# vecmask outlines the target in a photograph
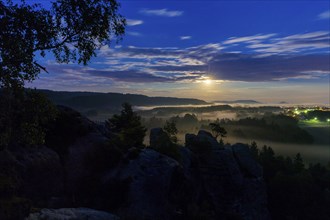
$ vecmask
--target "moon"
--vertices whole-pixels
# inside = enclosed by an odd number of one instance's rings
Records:
[[[213,82],[212,81],[211,79],[207,79],[203,80],[203,83],[207,85],[209,85]]]

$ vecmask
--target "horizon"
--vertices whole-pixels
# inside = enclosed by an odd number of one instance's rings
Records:
[[[219,100],[221,99],[215,100],[208,100],[200,99],[192,97],[187,97],[167,96],[163,96],[147,95],[136,93],[130,93],[110,92],[84,91],[72,90],[74,91],[58,90],[43,89],[33,88],[27,88],[30,89],[35,89],[55,92],[82,93],[92,93],[111,94],[136,95],[140,95],[149,97],[154,98],[170,98],[185,99],[189,99],[198,100],[206,102],[206,104],[191,104],[183,105],[181,106],[206,106],[223,104],[228,105],[236,105],[241,104],[254,106],[255,107],[259,105],[262,106],[266,105],[267,106],[279,105],[288,107],[297,106],[313,106],[317,105],[329,108],[330,107],[328,103],[307,102],[303,103],[288,102],[284,101],[274,102],[265,102],[255,99],[251,98],[247,99],[237,99]],[[182,105],[158,105],[156,106],[152,106],[155,107],[159,107],[180,106]],[[255,103],[243,103],[246,101],[257,102]],[[226,103],[228,102],[234,102],[232,103]],[[239,102],[241,101],[242,103]]]
[[[56,64],[51,54],[40,60],[46,67],[50,74],[41,73],[38,80],[26,85],[42,89],[70,91],[111,92],[182,98],[194,98],[207,101],[222,100],[254,99],[261,102],[318,103],[329,105],[330,93],[330,9],[330,3],[326,1],[303,2],[299,1],[279,1],[275,2],[257,1],[218,1],[196,1],[190,2],[182,1],[119,1],[121,5],[120,12],[127,20],[126,34],[119,43],[101,47],[96,58],[92,58],[88,66],[73,64]],[[40,2],[44,7],[49,7],[49,1],[30,1],[26,3]]]

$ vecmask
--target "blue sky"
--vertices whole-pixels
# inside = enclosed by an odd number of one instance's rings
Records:
[[[206,100],[253,99],[265,102],[276,102],[285,101],[293,103],[329,103],[330,45],[330,1],[173,1],[126,1],[122,0],[120,12],[127,20],[126,34],[121,42],[100,48],[97,58],[93,58],[88,66],[80,66],[75,64],[61,65],[55,63],[51,57],[41,61],[48,68],[49,74],[43,74],[30,86],[56,90],[137,93],[153,96],[170,96],[198,98]],[[40,2],[47,7],[47,1]]]

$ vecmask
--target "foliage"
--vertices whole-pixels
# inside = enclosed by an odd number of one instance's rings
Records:
[[[316,119],[320,121],[324,121],[324,122],[328,120],[329,118],[330,120],[330,111],[314,110],[312,111],[307,111],[309,112],[302,114],[306,117],[305,118],[310,120],[313,119],[318,118]]]
[[[293,158],[287,157],[277,156],[271,147],[265,146],[259,150],[255,142],[250,145],[250,150],[252,154],[259,162],[263,166],[264,176],[267,185],[269,200],[269,209],[274,220],[281,219],[300,219],[304,220],[313,219],[329,219],[330,215],[330,212],[328,208],[330,205],[330,195],[329,191],[330,185],[330,170],[327,168],[319,164],[310,164],[308,168],[305,167],[303,159],[299,153]]]
[[[119,147],[124,148],[122,149],[127,149],[131,147],[136,147],[140,148],[144,146],[143,143],[145,135],[147,129],[141,124],[141,117],[136,114],[133,110],[131,105],[125,102],[122,106],[123,108],[120,115],[115,114],[112,118],[108,119],[105,123],[106,128],[108,131],[108,136],[113,143]]]
[[[61,106],[58,106],[58,113],[56,119],[47,124],[48,130],[46,133],[45,142],[46,146],[52,149],[57,152],[60,156],[64,156],[67,152],[69,145],[73,144],[75,140],[79,137],[86,135],[91,129],[87,124],[88,123],[83,123],[83,119],[81,114],[69,108]]]
[[[211,128],[212,132],[216,139],[220,136],[222,139],[222,137],[226,137],[227,132],[224,127],[222,127],[219,119],[216,120],[216,121],[209,124],[210,128]]]
[[[42,94],[34,90],[23,90],[15,95],[3,89],[0,93],[0,148],[6,148],[11,145],[35,146],[44,144],[48,123],[55,120],[56,114],[57,112],[55,106]]]
[[[112,36],[121,37],[124,33],[125,25],[126,21],[118,12],[119,5],[116,0],[88,0],[84,1],[76,0],[62,0],[53,2],[50,9],[42,8],[40,4],[27,5],[23,0],[20,4],[13,4],[11,0],[7,0],[5,5],[4,1],[0,1],[0,83],[1,87],[11,88],[15,89],[23,86],[25,81],[31,81],[35,79],[42,70],[46,71],[46,68],[39,64],[37,60],[37,54],[44,57],[48,51],[53,53],[57,62],[63,63],[67,63],[71,61],[77,61],[86,65],[92,56],[96,56],[95,50],[101,46],[109,43]]]
[[[161,131],[157,134],[157,138],[153,138],[155,139],[150,141],[150,147],[158,152],[174,159],[179,162],[181,161],[180,146],[176,143],[177,139],[175,135],[177,131],[175,122],[171,121],[166,121],[166,126],[165,124],[164,130],[160,129]],[[152,139],[152,134],[151,136],[150,140],[151,139]]]
[[[0,168],[1,166],[0,173],[0,219],[5,220],[10,220],[23,219],[29,213],[31,206],[31,201],[20,197],[18,197],[19,190],[22,186],[21,184],[23,183],[18,171],[18,163],[15,157],[10,151],[6,150],[2,150],[0,153]]]
[[[276,115],[274,114],[268,114],[270,115],[265,115],[261,118],[253,118],[249,117],[240,119],[236,121],[227,119],[227,120],[220,119],[220,123],[226,127],[226,128],[239,126],[239,129],[236,129],[232,132],[238,137],[247,138],[245,137],[281,142],[306,143],[313,143],[313,137],[305,130],[299,127],[298,120],[292,117],[281,114]]]
[[[178,132],[178,130],[176,126],[176,123],[173,121],[166,121],[164,126],[163,129],[168,135],[170,139],[173,143],[177,143],[178,140],[176,136]]]

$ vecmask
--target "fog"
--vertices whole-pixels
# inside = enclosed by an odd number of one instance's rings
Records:
[[[223,139],[225,144],[228,143],[233,144],[238,143],[251,144],[254,140],[257,144],[259,149],[266,145],[272,148],[277,156],[293,157],[298,153],[300,153],[306,165],[313,163],[320,163],[325,165],[330,163],[330,128],[328,124],[324,124],[320,125],[299,123],[295,128],[283,130],[278,130],[275,124],[270,127],[258,127],[258,125],[248,125],[224,124],[223,126],[228,132],[227,136]],[[192,133],[196,134],[200,129],[209,129],[208,124],[217,119],[225,119],[236,120],[248,118],[257,118],[261,119],[270,115],[276,115],[280,113],[284,113],[285,107],[291,107],[293,106],[289,104],[277,104],[276,106],[284,107],[279,109],[265,108],[258,108],[267,106],[266,104],[241,105],[237,104],[229,104],[235,108],[228,110],[216,110],[212,109],[211,105],[168,106],[169,108],[162,108],[153,110],[156,106],[139,106],[135,108],[143,115],[145,125],[149,129],[156,127],[162,127],[166,121],[172,117],[177,120],[176,125],[179,131],[177,135],[178,144],[185,146],[185,133]],[[313,141],[303,140],[306,135],[299,130],[301,128],[308,132],[312,137]],[[193,121],[182,120],[187,113],[195,116],[197,121]],[[149,131],[145,140],[145,145],[149,145]],[[195,110],[202,107],[207,107],[201,111]],[[288,135],[292,135],[290,139],[284,139]],[[280,126],[285,127],[290,125],[283,124]],[[275,106],[273,103],[269,106]],[[145,110],[147,113],[142,114]],[[297,134],[298,130],[301,133]]]
[[[225,144],[228,142],[232,144],[237,143],[245,143],[250,144],[253,140],[257,143],[259,150],[265,145],[270,146],[274,151],[277,156],[279,155],[293,157],[298,153],[300,153],[306,165],[310,163],[321,163],[325,165],[330,162],[330,146],[323,144],[324,145],[318,144],[304,144],[284,143],[274,142],[262,140],[245,139],[233,137],[229,137],[224,139]]]

